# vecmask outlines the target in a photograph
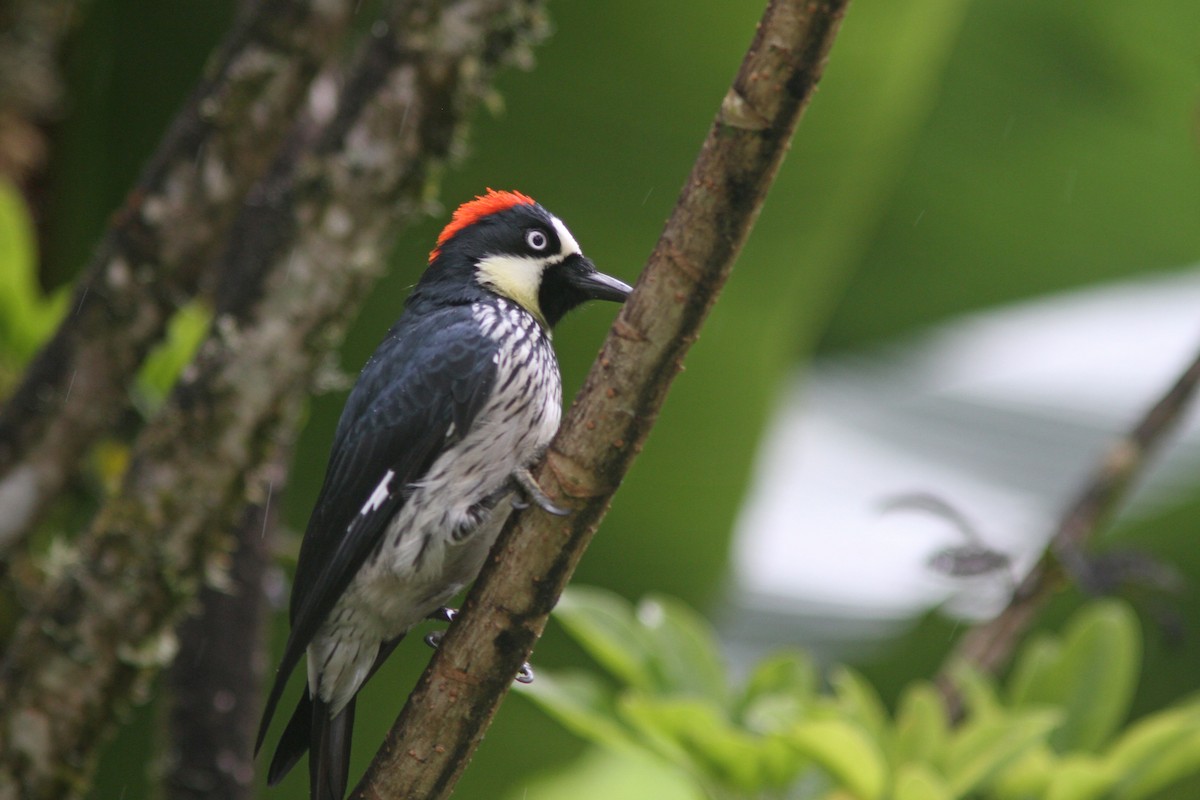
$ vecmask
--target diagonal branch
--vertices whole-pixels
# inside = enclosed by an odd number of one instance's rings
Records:
[[[228,227],[249,186],[267,167],[287,132],[318,68],[335,52],[355,6],[355,0],[261,0],[225,42],[211,70],[174,121],[78,282],[68,317],[30,365],[21,384],[0,410],[0,553],[26,537],[44,509],[76,472],[81,455],[130,405],[128,387],[147,353],[161,339],[170,317],[197,292],[206,271],[219,254]]]
[[[1200,381],[1200,355],[1199,351],[1169,389],[1146,412],[1131,431],[1114,442],[1076,498],[1065,511],[1042,558],[1016,589],[1007,607],[995,618],[968,630],[945,660],[937,680],[951,719],[960,718],[962,711],[961,700],[951,674],[955,665],[965,663],[984,672],[994,674],[1003,669],[1040,611],[1067,580],[1068,575],[1084,575],[1087,570],[1084,550],[1128,493],[1129,488],[1180,421],[1183,413],[1195,397]]]
[[[565,520],[533,510],[513,516],[467,601],[465,612],[451,628],[353,797],[360,798],[442,798],[449,795],[522,663],[527,658],[561,592],[605,512],[618,485],[648,435],[669,388],[748,235],[819,77],[849,0],[771,0],[731,90],[726,95],[672,215],[632,296],[620,313],[591,372],[540,469],[537,480],[555,497],[566,498],[575,513]]]
[[[195,597],[214,555],[229,550],[225,540],[255,489],[246,483],[280,445],[292,441],[303,398],[383,264],[396,232],[423,215],[444,163],[457,151],[468,115],[486,92],[496,68],[521,56],[543,29],[540,5],[529,0],[396,0],[390,20],[376,26],[338,92],[336,84],[320,89],[334,94],[313,145],[295,152],[288,147],[273,167],[258,202],[244,207],[229,256],[244,267],[227,271],[240,280],[223,291],[212,331],[161,413],[139,434],[123,487],[101,510],[71,561],[49,580],[42,602],[18,626],[0,670],[0,798],[77,796],[84,790],[98,747],[122,708],[146,695],[153,677],[173,657],[176,625]]]

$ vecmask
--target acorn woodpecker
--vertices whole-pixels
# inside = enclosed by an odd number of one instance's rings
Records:
[[[448,601],[476,577],[519,493],[559,514],[527,472],[555,434],[561,418],[561,378],[549,331],[568,311],[591,298],[623,302],[632,288],[597,271],[561,220],[522,193],[490,190],[458,208],[439,236],[428,267],[405,303],[405,310],[361,372],[340,417],[324,482],[302,541],[290,602],[291,632],[261,722],[256,749],[260,748],[288,678],[303,654],[307,657],[307,687],[277,747],[267,778],[273,786],[309,751],[311,798],[340,800],[345,792],[356,694],[409,630]]]

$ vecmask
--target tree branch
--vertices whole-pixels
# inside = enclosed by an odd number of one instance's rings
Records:
[[[0,411],[0,553],[22,540],[77,469],[81,455],[130,405],[128,386],[147,353],[162,337],[168,320],[198,289],[206,269],[219,255],[226,231],[248,188],[269,164],[294,119],[317,69],[334,53],[356,3],[352,0],[262,0],[225,42],[211,72],[177,116],[78,282],[68,316],[26,371],[24,379]]]
[[[962,712],[962,701],[952,677],[953,668],[962,662],[986,673],[996,674],[1005,666],[1041,609],[1066,582],[1070,575],[1078,576],[1088,571],[1083,551],[1120,502],[1124,500],[1131,485],[1179,422],[1183,412],[1195,396],[1200,379],[1200,356],[1200,351],[1170,388],[1144,415],[1130,432],[1113,443],[1073,503],[1066,509],[1042,558],[1018,586],[1004,611],[995,618],[968,631],[945,660],[936,681],[945,701],[950,719],[958,719]]]
[[[278,447],[257,475],[246,482],[259,498],[245,507],[230,539],[231,549],[210,559],[221,572],[199,589],[199,613],[184,620],[178,629],[179,651],[167,674],[168,705],[165,753],[166,768],[162,796],[174,800],[250,800],[254,795],[253,749],[259,717],[264,677],[268,669],[265,649],[268,612],[264,582],[271,559],[271,545],[292,452],[291,447]]]
[[[76,7],[76,0],[9,0],[0,13],[0,176],[7,178],[24,192],[31,207],[37,208],[35,193],[29,191],[43,174],[49,149],[45,127],[61,116],[64,91],[58,63],[59,50],[67,32],[69,20]]]
[[[120,709],[146,695],[151,679],[174,655],[174,627],[195,597],[211,556],[229,549],[223,540],[245,505],[248,479],[278,445],[292,440],[299,405],[375,276],[397,231],[423,213],[442,165],[459,144],[467,115],[479,102],[497,65],[511,61],[543,27],[538,3],[516,0],[399,1],[387,25],[376,25],[338,94],[335,83],[313,93],[337,98],[317,117],[321,131],[311,148],[283,154],[268,176],[272,189],[244,208],[230,256],[247,267],[228,271],[239,280],[222,292],[212,332],[163,409],[138,437],[123,488],[103,508],[80,544],[78,556],[51,578],[41,604],[19,624],[0,672],[0,798],[70,796],[83,792],[100,741]]]
[[[464,614],[451,628],[353,797],[360,798],[444,798],[450,794],[519,668],[528,655],[624,475],[648,435],[667,392],[746,239],[822,71],[848,0],[771,0],[732,88],[728,91],[675,208],[632,296],[619,314],[599,356],[536,477],[552,496],[565,499],[574,512],[565,520],[533,510],[513,515],[467,600]]]

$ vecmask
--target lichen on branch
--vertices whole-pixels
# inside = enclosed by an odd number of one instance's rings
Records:
[[[437,175],[460,145],[468,115],[487,91],[496,68],[520,56],[545,29],[539,3],[522,0],[411,1],[394,3],[390,17],[376,25],[336,86],[341,87],[332,114],[314,114],[317,130],[297,130],[255,192],[263,202],[246,204],[230,228],[240,238],[229,250],[212,330],[164,407],[137,437],[123,487],[104,506],[78,545],[78,557],[48,584],[39,604],[20,623],[0,668],[0,798],[77,796],[84,791],[100,743],[124,708],[146,696],[152,679],[174,654],[174,628],[197,594],[210,554],[224,550],[224,539],[247,503],[250,477],[295,435],[300,405],[374,279],[381,273],[391,241],[408,224],[424,217]],[[363,166],[362,153],[372,153],[379,163]]]

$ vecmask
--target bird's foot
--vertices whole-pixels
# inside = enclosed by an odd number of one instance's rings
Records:
[[[513,472],[511,479],[520,492],[524,494],[525,500],[514,498],[512,502],[513,507],[519,510],[529,507],[531,501],[547,513],[557,516],[567,516],[571,510],[557,505],[544,493],[528,469],[522,468]]]
[[[456,619],[459,613],[457,609],[442,606],[429,613],[426,617],[427,620],[451,623]],[[424,638],[426,645],[434,649],[438,647],[445,633],[445,630],[435,630],[427,634]]]
[[[430,614],[427,618],[437,620],[452,622],[458,614],[458,610],[445,607],[441,607]],[[515,677],[516,681],[523,684],[531,684],[534,680],[534,672],[529,662],[524,662]],[[427,634],[424,638],[425,644],[433,649],[438,649],[445,634],[445,630],[435,630]]]

